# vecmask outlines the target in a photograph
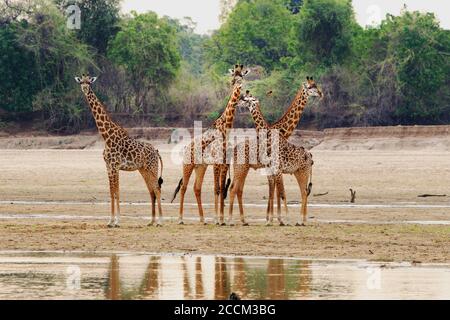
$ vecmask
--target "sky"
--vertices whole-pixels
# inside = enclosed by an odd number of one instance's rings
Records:
[[[166,15],[175,18],[181,19],[187,16],[192,18],[197,24],[196,32],[202,34],[207,34],[211,31],[219,28],[220,25],[218,17],[220,13],[220,9],[219,0],[123,0],[122,5],[122,12],[127,13],[133,10],[142,13],[151,10],[162,16]],[[450,1],[445,0],[353,0],[353,6],[355,10],[357,20],[362,26],[371,25],[377,25],[384,18],[387,12],[397,16],[405,3],[409,10],[416,10],[424,12],[434,12],[440,21],[443,28],[450,29]]]

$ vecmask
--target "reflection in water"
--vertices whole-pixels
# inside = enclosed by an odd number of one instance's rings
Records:
[[[142,279],[142,284],[137,286],[132,290],[128,289],[120,283],[126,281],[120,274],[119,256],[112,254],[110,261],[105,289],[105,298],[113,300],[124,299],[150,299],[173,298],[164,294],[168,292],[175,292],[179,288],[182,293],[181,299],[206,299],[227,300],[232,291],[244,298],[271,299],[289,299],[291,294],[295,292],[305,297],[311,280],[311,273],[308,268],[309,261],[298,261],[293,265],[286,264],[283,259],[258,260],[256,264],[246,263],[244,258],[236,258],[214,257],[213,273],[211,277],[203,273],[203,264],[210,264],[210,257],[169,257],[149,256],[148,265]],[[164,283],[162,275],[165,269],[172,269],[176,263],[180,270],[180,283],[173,282],[171,288],[168,282]],[[209,289],[210,295],[205,295],[205,286]]]
[[[0,254],[0,299],[17,299],[32,298],[55,299],[186,299],[227,299],[232,291],[244,299],[301,299],[322,298],[327,299],[350,298],[450,298],[450,267],[412,267],[408,265],[394,265],[384,264],[383,269],[376,263],[311,261],[291,259],[275,259],[211,256],[132,255],[128,254],[114,255],[70,255],[49,253],[40,255],[26,254]],[[67,285],[67,268],[74,265],[80,268],[81,280],[81,290],[75,290]],[[371,284],[379,285],[372,288]]]

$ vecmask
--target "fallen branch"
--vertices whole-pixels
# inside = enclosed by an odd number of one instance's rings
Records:
[[[330,192],[326,192],[326,193],[313,194],[314,197],[317,197],[326,195]]]
[[[445,197],[448,195],[444,194],[420,194],[422,195],[418,195],[418,197]]]
[[[356,192],[357,191],[350,188],[349,190],[351,195],[350,198],[350,202],[353,203],[355,202]]]

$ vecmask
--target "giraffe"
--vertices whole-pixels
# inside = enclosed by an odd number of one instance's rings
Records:
[[[75,77],[75,80],[79,83],[91,110],[99,132],[105,141],[105,147],[103,153],[103,157],[106,164],[109,180],[111,204],[111,216],[107,227],[119,227],[120,213],[119,174],[119,170],[128,171],[133,171],[138,170],[144,179],[151,198],[152,206],[152,219],[149,225],[155,224],[155,200],[157,201],[159,214],[157,226],[161,226],[162,221],[161,192],[163,164],[162,159],[158,151],[150,144],[141,142],[128,136],[127,131],[119,125],[112,121],[104,106],[96,96],[91,87],[97,78],[84,75],[81,77]],[[161,175],[158,180],[158,172],[159,162],[161,165]],[[117,215],[114,211],[117,206]]]
[[[306,81],[302,83],[295,97],[286,111],[281,118],[271,125],[269,125],[269,129],[278,129],[280,134],[287,139],[291,136],[298,124],[303,114],[306,105],[310,96],[317,96],[322,99],[323,94],[312,77],[307,76]],[[281,209],[280,204],[280,197],[284,200],[284,204],[286,212],[286,217],[288,211],[283,178],[282,175],[276,189],[277,195],[277,203],[278,211]],[[267,214],[269,213],[269,203],[268,201]],[[273,91],[270,91],[266,94],[271,95]]]
[[[184,224],[183,218],[184,212],[184,199],[191,174],[195,171],[194,193],[196,197],[201,224],[205,224],[203,206],[202,208],[201,192],[204,176],[208,165],[213,164],[216,221],[219,209],[223,217],[225,191],[226,189],[226,177],[228,170],[228,166],[225,161],[226,149],[226,142],[229,131],[233,126],[234,118],[237,104],[241,96],[241,91],[243,78],[249,74],[250,70],[244,69],[244,65],[240,65],[236,64],[230,71],[232,78],[231,82],[233,89],[230,98],[224,111],[219,118],[215,120],[211,127],[199,137],[195,137],[191,144],[186,147],[183,158],[183,176],[180,180],[172,198],[172,203],[180,191],[179,224]],[[210,155],[223,155],[221,163],[212,163],[206,161],[202,156],[207,153]],[[201,158],[197,159],[199,151]]]
[[[312,186],[312,155],[302,147],[289,143],[283,135],[279,133],[279,129],[272,130],[263,116],[260,109],[259,100],[248,94],[244,98],[251,113],[256,126],[257,130],[267,130],[267,137],[262,137],[268,139],[266,142],[262,141],[259,135],[254,139],[249,140],[234,149],[234,176],[230,194],[229,223],[232,226],[232,217],[234,198],[237,193],[242,225],[249,225],[245,222],[242,201],[243,189],[245,180],[250,168],[257,169],[266,168],[270,167],[273,171],[268,174],[269,186],[269,198],[267,224],[270,225],[273,220],[273,201],[275,188],[281,189],[280,185],[282,174],[294,174],[300,187],[302,202],[301,212],[302,216],[302,223],[299,222],[295,225],[305,225],[307,212],[307,197]],[[263,163],[258,158],[255,164],[250,161],[250,154],[259,155],[263,143],[267,143],[267,149],[271,155],[273,147],[274,154],[270,164]],[[272,138],[273,134],[278,136],[278,149],[276,145],[272,146]],[[310,88],[308,95],[319,95],[317,88]],[[284,225],[281,217],[280,210],[278,210],[278,218],[280,225]]]

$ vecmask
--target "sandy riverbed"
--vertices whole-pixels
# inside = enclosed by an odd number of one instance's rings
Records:
[[[372,260],[439,262],[450,262],[450,225],[425,225],[410,223],[416,221],[450,221],[450,196],[419,198],[419,194],[450,194],[450,151],[439,147],[422,149],[409,147],[398,150],[387,148],[377,139],[376,148],[352,147],[347,150],[324,143],[312,149],[315,161],[313,194],[329,193],[323,196],[310,197],[310,224],[305,227],[264,227],[261,219],[265,218],[266,178],[258,173],[251,174],[247,180],[245,192],[246,214],[252,221],[252,227],[198,226],[196,206],[187,206],[188,226],[177,226],[174,220],[168,219],[163,228],[147,227],[144,218],[149,216],[148,195],[143,181],[138,173],[121,173],[121,201],[135,203],[122,206],[122,227],[112,230],[105,227],[109,210],[109,193],[105,168],[98,142],[90,142],[90,148],[69,150],[31,149],[0,149],[0,249],[15,250],[113,250],[161,252],[183,252],[337,258],[364,258]],[[178,204],[168,204],[182,169],[171,161],[172,145],[159,140],[153,143],[159,148],[164,159],[163,207],[165,217],[176,219]],[[298,189],[294,177],[286,177],[287,197],[289,201],[299,201]],[[212,204],[212,172],[209,168],[205,180],[203,198],[205,204]],[[341,205],[348,203],[351,187],[357,191],[356,203],[362,207],[349,208]],[[187,193],[186,203],[194,203],[192,181]],[[299,207],[291,207],[290,212],[291,221],[298,219]],[[213,207],[205,205],[207,218],[213,218]],[[352,145],[347,141],[341,141],[340,145]],[[346,221],[341,223],[326,223],[335,220]],[[379,207],[364,206],[371,204],[383,205]],[[235,218],[238,212],[235,204]]]

